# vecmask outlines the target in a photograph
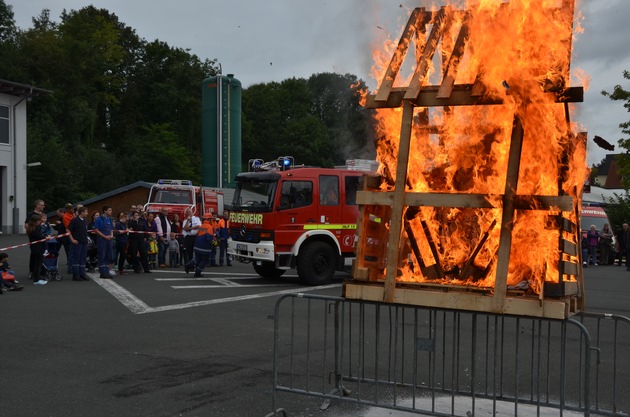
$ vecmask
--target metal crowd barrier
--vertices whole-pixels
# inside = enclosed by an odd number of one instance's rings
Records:
[[[289,416],[288,409],[278,408],[279,396],[288,393],[321,398],[323,410],[337,401],[433,416],[484,416],[488,415],[535,416],[593,415],[629,416],[630,403],[630,318],[600,314],[584,314],[565,320],[542,319],[377,303],[308,294],[287,294],[277,301],[273,317],[274,329],[272,411],[268,416]]]

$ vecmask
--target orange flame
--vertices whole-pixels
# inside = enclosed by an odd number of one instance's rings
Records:
[[[453,108],[415,108],[406,192],[445,192],[488,195],[488,200],[504,193],[512,128],[515,115],[522,121],[524,133],[517,192],[520,196],[549,196],[568,195],[574,197],[574,210],[562,213],[557,210],[517,210],[514,218],[508,277],[508,286],[527,280],[534,292],[539,293],[544,281],[558,282],[561,253],[559,245],[561,237],[578,244],[576,235],[561,233],[557,220],[559,214],[576,223],[582,184],[587,174],[584,150],[580,147],[567,122],[567,110],[547,92],[564,89],[570,81],[569,74],[573,16],[566,16],[566,0],[512,0],[509,4],[499,0],[466,1],[469,35],[456,72],[456,84],[477,84],[483,87],[482,94],[486,97],[502,97],[504,105],[460,106]],[[430,264],[438,261],[431,251],[431,243],[437,248],[439,261],[450,283],[493,287],[501,224],[501,209],[485,209],[421,207],[414,219],[409,222],[411,233],[416,240],[425,263]],[[377,158],[384,181],[381,189],[392,191],[395,184],[402,109],[378,109],[376,113],[377,127]],[[439,82],[458,33],[463,24],[463,13],[447,7],[446,14],[451,13],[452,24],[441,40],[426,79]],[[379,81],[382,77],[397,46],[389,41],[383,49],[375,52],[373,75]],[[401,267],[400,281],[422,281],[435,278],[424,275],[421,268]],[[454,272],[463,270],[478,246],[478,251],[465,277]],[[407,84],[398,78],[395,85]],[[409,51],[422,49],[410,45]],[[422,125],[436,126],[432,131]]]

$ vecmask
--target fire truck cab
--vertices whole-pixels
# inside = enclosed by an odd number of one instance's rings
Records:
[[[356,195],[362,175],[362,171],[305,167],[295,167],[291,157],[284,157],[266,164],[260,160],[250,160],[251,171],[236,175],[237,186],[232,204],[228,251],[235,259],[245,262],[253,262],[255,271],[261,276],[267,278],[279,278],[287,269],[296,268],[300,278],[311,286],[330,282],[336,270],[343,268],[345,259],[354,257],[354,246],[359,212],[356,203]]]
[[[144,207],[145,212],[158,212],[165,207],[169,209],[168,217],[172,219],[175,214],[178,214],[180,219],[184,219],[184,211],[190,207],[194,214],[200,217],[205,213],[210,212],[214,212],[221,216],[224,208],[223,192],[199,186],[193,186],[191,180],[183,180],[161,179],[152,186],[149,195],[148,200]]]

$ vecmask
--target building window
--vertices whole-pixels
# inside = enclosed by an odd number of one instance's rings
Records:
[[[9,144],[9,106],[0,106],[0,143]]]

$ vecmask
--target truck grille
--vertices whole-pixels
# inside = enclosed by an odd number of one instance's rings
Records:
[[[265,238],[264,240],[273,240],[273,231],[255,230],[250,230],[246,229],[243,233],[240,227],[231,227],[229,230],[230,237],[235,241],[253,243],[258,243],[262,240],[261,237],[261,233],[267,233],[270,235],[270,239]]]

